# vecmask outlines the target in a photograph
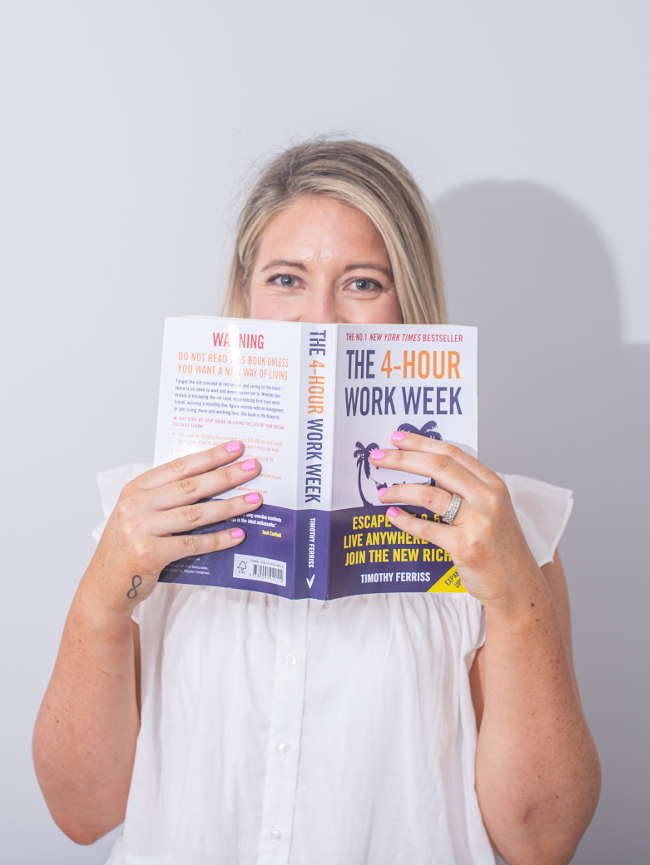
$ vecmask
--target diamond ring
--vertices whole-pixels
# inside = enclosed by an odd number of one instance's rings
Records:
[[[451,524],[457,514],[462,501],[461,497],[456,494],[452,494],[451,502],[445,514],[441,519],[442,523]]]

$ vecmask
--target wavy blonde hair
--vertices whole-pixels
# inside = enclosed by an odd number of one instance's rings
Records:
[[[420,190],[410,174],[400,162],[385,150],[359,141],[318,138],[287,149],[267,165],[260,174],[241,211],[223,306],[223,314],[235,317],[248,317],[247,293],[262,234],[270,220],[297,199],[304,196],[327,196],[363,212],[374,224],[386,246],[402,316],[403,323],[426,324],[445,323],[446,309],[441,268],[431,215]]]

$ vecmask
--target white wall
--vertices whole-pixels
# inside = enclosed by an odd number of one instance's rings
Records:
[[[437,205],[453,310],[457,319],[481,325],[484,350],[482,455],[502,470],[528,472],[577,489],[576,517],[565,542],[576,620],[577,656],[585,703],[607,767],[604,803],[575,861],[641,863],[650,843],[638,802],[648,800],[648,752],[641,734],[647,727],[638,681],[647,682],[644,549],[647,412],[639,405],[650,371],[650,265],[645,242],[650,206],[647,34],[650,8],[637,2],[414,2],[247,3],[171,2],[19,2],[0,8],[0,214],[2,310],[4,478],[4,603],[0,609],[3,772],[0,859],[16,865],[103,863],[108,841],[89,849],[74,848],[49,821],[28,758],[32,723],[48,678],[67,607],[93,547],[88,532],[101,519],[93,474],[110,466],[151,458],[162,320],[165,315],[216,312],[234,195],[243,172],[262,154],[313,133],[342,130],[384,145],[401,157]],[[508,359],[500,347],[511,338],[518,349],[517,393],[507,386]],[[623,496],[629,496],[624,518],[610,519]],[[569,372],[570,384],[558,391],[558,375]]]

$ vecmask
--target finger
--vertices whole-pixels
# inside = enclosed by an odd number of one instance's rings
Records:
[[[189,556],[196,556],[227,549],[237,546],[245,539],[246,533],[242,528],[236,528],[214,532],[198,533],[160,539],[157,543],[161,544],[159,550],[166,562],[170,563]]]
[[[182,479],[207,472],[228,464],[242,455],[244,447],[240,441],[232,441],[209,449],[181,457],[157,467],[137,477],[130,483],[142,490],[151,490]]]
[[[432,520],[425,520],[415,516],[400,508],[391,505],[386,512],[386,516],[390,523],[399,529],[419,539],[426,540],[439,547],[449,552],[448,546],[453,540],[454,527]]]
[[[384,451],[377,449],[370,452],[370,459],[373,464],[384,468],[401,471],[432,478],[447,490],[458,493],[464,498],[471,499],[478,495],[482,483],[475,475],[463,466],[451,456],[440,453],[393,450]]]
[[[195,476],[189,476],[151,491],[149,502],[154,509],[161,510],[166,510],[179,507],[221,494],[226,491],[250,482],[259,474],[261,467],[258,461],[253,459],[249,459],[239,463],[225,466],[221,468]]]
[[[159,536],[163,536],[190,531],[199,527],[222,522],[255,510],[262,504],[262,496],[255,491],[244,496],[239,496],[222,500],[197,503],[165,511],[156,515],[154,519],[153,533]]]
[[[452,500],[452,494],[440,487],[422,484],[396,484],[379,490],[378,495],[383,504],[402,503],[424,508],[442,517],[446,514]]]
[[[417,434],[400,431],[396,431],[391,436],[392,443],[401,450],[443,454],[455,460],[484,482],[489,483],[498,477],[495,473],[477,459],[458,446]]]

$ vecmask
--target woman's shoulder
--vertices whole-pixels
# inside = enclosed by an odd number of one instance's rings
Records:
[[[499,474],[508,489],[522,530],[539,567],[552,561],[559,542],[568,522],[573,506],[573,494],[571,490],[553,485],[540,480],[518,475]]]

